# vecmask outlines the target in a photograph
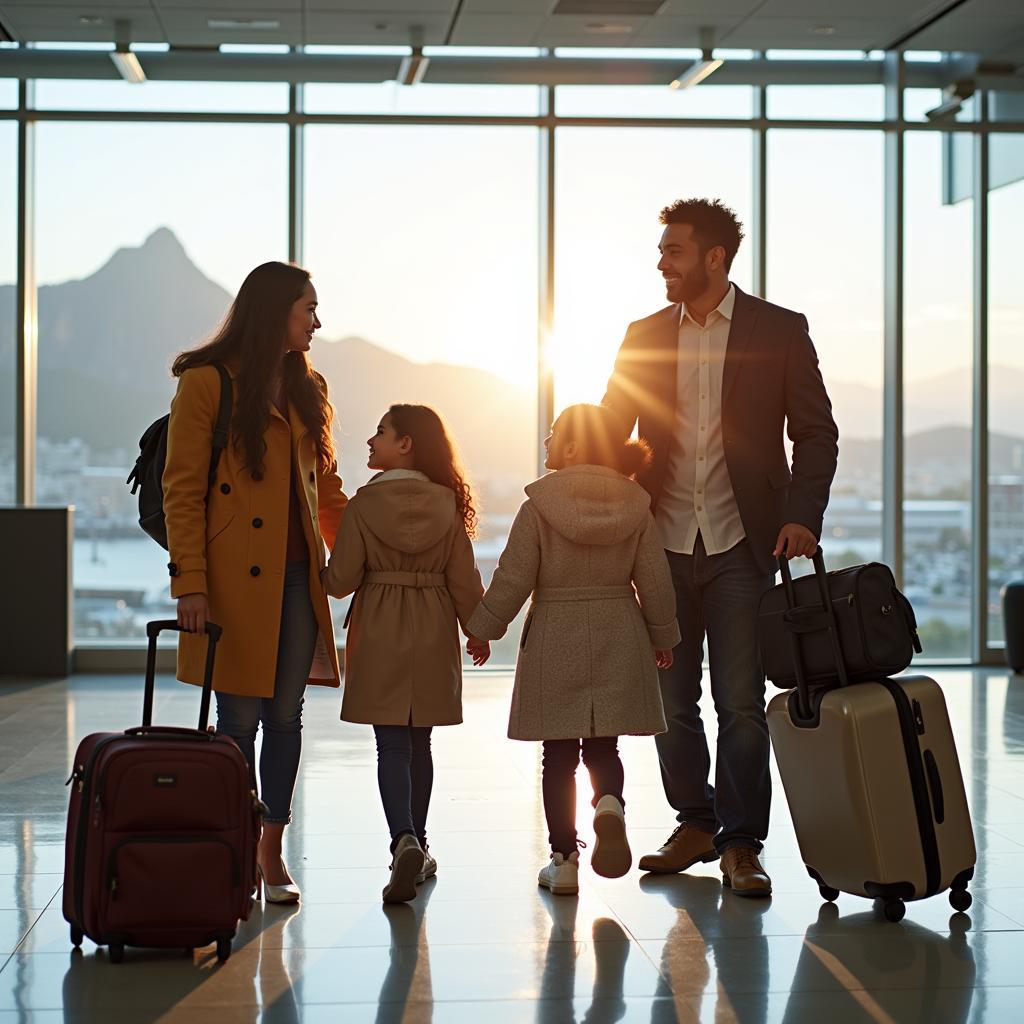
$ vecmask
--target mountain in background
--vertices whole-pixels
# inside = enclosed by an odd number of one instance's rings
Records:
[[[138,248],[120,248],[104,266],[87,278],[39,288],[39,436],[57,441],[80,437],[98,453],[133,452],[144,428],[166,410],[175,387],[168,368],[177,353],[206,339],[224,316],[233,296],[199,272],[171,230],[160,228]],[[329,382],[336,411],[343,474],[357,483],[365,479],[365,442],[392,401],[432,404],[444,413],[477,479],[526,481],[534,475],[537,463],[533,439],[535,396],[493,374],[472,367],[416,363],[354,336],[335,341],[316,340],[312,353],[314,364]],[[2,286],[0,298],[0,393],[12,394],[14,287]]]
[[[40,436],[57,441],[80,436],[98,453],[133,452],[139,435],[167,406],[174,387],[168,369],[176,353],[208,337],[232,301],[229,293],[201,273],[170,229],[160,228],[138,248],[120,248],[103,267],[87,278],[39,288]],[[392,400],[433,404],[445,414],[477,479],[523,481],[535,472],[535,394],[485,371],[464,366],[416,363],[355,336],[335,341],[317,340],[312,353],[316,365],[328,380],[337,410],[343,472],[356,484],[366,477],[363,442]],[[907,388],[908,467],[935,461],[970,465],[969,382],[965,369],[911,383]],[[880,389],[832,378],[828,383],[842,437],[841,476],[877,475],[881,412]],[[990,413],[993,473],[1022,472],[1024,371],[993,365],[990,372]],[[0,394],[12,395],[14,287],[0,288]]]

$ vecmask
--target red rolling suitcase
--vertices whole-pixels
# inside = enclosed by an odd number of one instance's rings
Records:
[[[157,635],[164,629],[179,629],[175,621],[154,621],[146,626],[149,641],[142,726],[119,733],[95,733],[81,741],[75,756],[66,843],[63,908],[75,947],[86,937],[108,948],[111,962],[121,962],[126,945],[170,948],[197,947],[216,942],[218,960],[227,960],[239,919],[248,917],[256,875],[256,852],[262,807],[252,787],[250,770],[242,753],[230,738],[207,731],[215,651],[221,627],[207,623],[208,649],[198,729],[152,726]]]
[[[771,700],[767,713],[770,735],[805,866],[826,900],[834,900],[841,891],[882,901],[887,919],[898,922],[905,913],[905,901],[923,899],[947,890],[954,910],[966,910],[972,902],[967,887],[974,873],[976,851],[964,784],[944,697],[936,681],[924,676],[900,676],[850,684],[829,594],[821,551],[814,556],[824,627],[832,643],[838,685],[818,690],[808,689],[798,632],[790,633],[798,687]],[[795,604],[793,583],[786,559],[779,563],[790,607]]]

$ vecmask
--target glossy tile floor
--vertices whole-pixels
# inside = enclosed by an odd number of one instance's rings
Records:
[[[607,882],[582,869],[580,898],[553,898],[537,890],[535,877],[546,856],[539,778],[539,746],[504,739],[510,678],[498,672],[467,675],[465,726],[435,731],[436,784],[429,837],[441,868],[414,904],[384,909],[378,901],[389,853],[378,799],[371,729],[338,722],[338,692],[314,687],[307,700],[304,760],[296,801],[296,823],[287,831],[287,858],[304,893],[301,908],[256,908],[237,936],[231,960],[219,967],[211,949],[181,953],[130,949],[116,967],[90,943],[72,953],[60,908],[67,771],[78,738],[91,731],[136,725],[142,699],[135,678],[83,676],[57,682],[0,684],[0,1024],[11,1022],[360,1022],[717,1022],[1005,1022],[1024,1018],[1024,679],[1005,672],[937,672],[947,694],[973,811],[980,858],[970,913],[953,916],[945,896],[910,905],[902,924],[888,924],[864,901],[843,895],[836,908],[824,906],[802,866],[779,784],[765,860],[775,882],[771,901],[745,901],[723,892],[713,864],[675,878],[631,875]],[[635,853],[657,848],[674,823],[663,800],[653,740],[623,741],[630,833]],[[158,688],[157,721],[187,723],[195,714],[196,692],[166,678]],[[588,784],[580,771],[580,833],[589,837]]]

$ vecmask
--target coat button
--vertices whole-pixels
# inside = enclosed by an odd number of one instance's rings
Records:
[[[250,569],[251,576],[256,577],[260,576],[261,570],[259,566],[252,566]]]
[[[309,476],[309,482],[314,483],[315,481],[315,471],[310,471]]]
[[[220,487],[221,493],[226,495],[231,492],[231,487],[228,483],[223,483]]]
[[[260,529],[263,525],[263,520],[258,517],[252,520],[252,524],[253,528]]]

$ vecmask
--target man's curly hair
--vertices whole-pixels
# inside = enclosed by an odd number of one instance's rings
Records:
[[[694,237],[700,247],[702,258],[712,247],[721,246],[725,251],[725,268],[729,271],[744,234],[742,226],[734,211],[719,200],[693,198],[678,200],[660,211],[660,223],[664,225],[683,223],[691,225]]]

